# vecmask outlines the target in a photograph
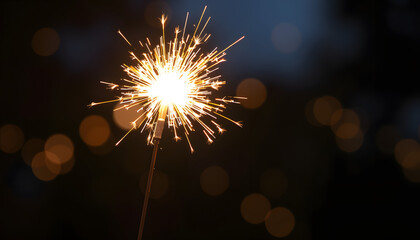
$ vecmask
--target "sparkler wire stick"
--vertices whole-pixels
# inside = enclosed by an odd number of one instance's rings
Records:
[[[145,221],[148,205],[148,203],[150,196],[152,181],[154,173],[157,154],[159,142],[162,136],[163,130],[164,128],[165,118],[167,111],[167,107],[166,105],[162,105],[159,110],[159,112],[158,121],[156,126],[155,133],[153,141],[154,146],[153,151],[152,158],[150,164],[149,172],[147,182],[143,204],[140,222],[138,236],[138,240],[142,240],[142,236],[143,234]]]
[[[144,229],[145,220],[148,206],[148,202],[150,197],[151,185],[155,167],[157,152],[158,151],[159,139],[155,139],[157,140],[154,140],[154,145],[152,157],[150,164],[149,172],[147,182],[145,194],[142,210],[139,228],[138,236],[138,240],[142,240],[142,236]]]

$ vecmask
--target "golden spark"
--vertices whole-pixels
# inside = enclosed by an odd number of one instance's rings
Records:
[[[199,46],[207,41],[211,35],[204,32],[210,17],[202,24],[206,6],[192,35],[185,35],[189,13],[187,13],[183,30],[178,27],[175,27],[174,38],[168,42],[165,38],[165,25],[167,18],[164,14],[160,19],[163,33],[158,44],[153,48],[150,40],[146,37],[146,42],[139,41],[140,46],[145,49],[140,58],[133,51],[128,52],[138,64],[134,66],[124,65],[122,67],[130,79],[123,79],[124,83],[120,84],[101,82],[111,89],[120,90],[120,97],[113,100],[101,102],[92,102],[89,106],[113,102],[118,102],[122,105],[114,110],[135,108],[140,115],[132,123],[132,128],[118,141],[116,146],[134,129],[149,130],[147,141],[152,144],[155,139],[161,139],[164,123],[173,130],[175,140],[181,139],[178,133],[179,129],[184,133],[192,153],[193,149],[189,137],[190,132],[195,131],[193,122],[200,126],[209,143],[213,141],[216,131],[222,134],[225,130],[215,120],[220,117],[228,120],[242,127],[240,122],[234,121],[221,114],[225,108],[227,103],[237,103],[241,97],[227,97],[211,99],[212,90],[217,90],[226,83],[220,80],[221,76],[213,74],[218,68],[218,64],[225,61],[226,50],[244,38],[243,36],[221,51],[216,48],[208,53],[202,53]],[[120,31],[118,32],[131,47],[132,45]],[[201,118],[206,116],[211,120],[207,123]]]

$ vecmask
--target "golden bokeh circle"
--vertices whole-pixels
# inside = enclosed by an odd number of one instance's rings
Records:
[[[237,87],[236,92],[236,96],[240,97],[244,97],[247,99],[241,99],[240,101],[242,106],[249,109],[255,109],[259,107],[265,102],[267,95],[267,91],[265,85],[260,81],[256,79],[252,78],[250,78],[243,80]]]
[[[272,236],[277,237],[285,237],[289,235],[293,230],[295,225],[295,219],[294,215],[289,209],[282,207],[277,207],[268,212],[268,213],[265,218],[265,225],[267,230]]]
[[[324,96],[315,100],[313,104],[313,113],[316,120],[322,125],[329,125],[334,124],[334,119],[332,118],[334,113],[340,113],[340,112],[342,108],[341,104],[335,97],[329,96]]]
[[[339,109],[332,114],[331,119],[331,128],[336,135],[336,132],[340,126],[346,123],[350,123],[360,128],[360,119],[357,113],[354,111],[350,109]]]
[[[51,161],[58,161],[57,164],[62,164],[68,161],[73,157],[74,153],[74,146],[72,140],[67,136],[63,134],[55,134],[51,136],[50,136],[45,143],[44,150],[45,148],[45,154],[49,155],[50,154],[56,155],[50,157]]]
[[[60,42],[60,38],[58,34],[54,29],[50,28],[41,28],[34,34],[32,40],[31,45],[32,43],[32,48],[36,54],[37,54],[41,56],[49,56],[55,53],[59,47]]]
[[[113,119],[116,125],[122,129],[125,130],[130,130],[133,126],[132,122],[138,118],[142,115],[144,111],[143,110],[139,110],[139,107],[132,107],[127,109],[125,108],[121,108],[121,104],[117,104],[114,109],[113,114]],[[143,118],[138,120],[138,123],[143,121],[142,120],[147,116],[143,116]]]
[[[407,169],[416,170],[420,169],[420,149],[417,149],[406,154],[401,163],[401,165],[402,167]]]
[[[265,217],[270,210],[271,209],[271,205],[269,201],[264,195],[256,193],[247,196],[243,199],[240,208],[241,215],[246,222],[253,224],[258,224],[264,222],[265,218]]]
[[[54,179],[58,175],[60,167],[62,167],[58,164],[53,164],[53,163],[52,161],[51,163],[49,158],[53,156],[53,154],[49,154],[49,157],[47,155],[46,152],[41,152],[37,154],[36,154],[33,159],[31,164],[32,168],[32,171],[37,178],[43,181],[50,181]],[[50,166],[46,165],[50,163]]]
[[[61,163],[57,155],[56,156],[53,152],[49,152],[45,151],[45,164],[49,171],[55,175],[59,175],[61,172]]]
[[[322,126],[315,117],[314,114],[314,104],[317,99],[312,99],[308,101],[305,107],[305,115],[308,122],[312,125],[318,127]]]
[[[336,128],[335,133],[338,138],[345,139],[349,139],[353,138],[358,134],[360,130],[359,126],[355,124],[350,122],[351,123],[345,123],[341,124]]]
[[[44,147],[45,143],[42,139],[36,138],[31,138],[33,139],[29,139],[23,146],[21,152],[22,157],[25,163],[29,165],[30,167],[33,157],[38,153],[44,151]]]
[[[93,147],[97,147],[103,145],[107,141],[110,136],[110,128],[108,123],[102,116],[96,115],[91,115],[82,120],[79,129],[79,133],[82,140],[88,145]]]
[[[64,163],[62,163],[60,167],[61,167],[60,170],[59,174],[62,175],[69,173],[73,168],[75,164],[75,160],[74,155],[70,160]]]
[[[336,142],[338,146],[342,151],[350,153],[359,150],[363,143],[364,139],[363,133],[359,130],[357,134],[352,138],[343,139],[343,138],[336,137]]]
[[[12,124],[6,124],[0,128],[0,148],[3,152],[8,153],[14,153],[20,150],[24,142],[24,136],[23,132],[19,126]]]
[[[216,196],[221,194],[225,192],[227,189],[229,185],[229,177],[227,173],[222,167],[216,166],[212,166],[207,168],[206,168],[202,173],[200,177],[200,184],[203,191],[207,194],[211,196]]]
[[[416,140],[412,139],[401,139],[395,146],[394,152],[396,160],[400,164],[402,164],[406,156],[410,153],[416,151],[420,149],[419,143]]]
[[[408,181],[416,183],[420,183],[420,170],[418,169],[413,170],[409,169],[403,169],[403,172],[405,177]]]

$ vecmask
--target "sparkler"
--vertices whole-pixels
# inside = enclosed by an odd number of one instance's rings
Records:
[[[226,83],[220,80],[221,76],[213,74],[218,68],[218,64],[225,61],[226,50],[244,38],[243,36],[221,51],[216,48],[208,53],[202,53],[199,46],[207,41],[211,35],[204,32],[210,17],[202,24],[207,5],[203,11],[192,35],[186,34],[186,29],[189,13],[187,13],[182,32],[177,26],[175,30],[175,37],[167,43],[165,35],[165,25],[167,18],[164,14],[161,18],[162,32],[159,43],[154,48],[148,37],[144,43],[139,41],[140,46],[146,50],[139,58],[133,51],[128,52],[137,63],[137,66],[123,65],[122,67],[130,79],[123,79],[123,84],[100,82],[115,90],[120,90],[120,97],[113,100],[101,102],[92,102],[89,106],[113,102],[119,102],[121,106],[114,110],[136,108],[140,115],[132,123],[132,128],[115,144],[117,145],[134,129],[141,128],[141,132],[148,128],[147,142],[154,146],[143,205],[138,238],[141,240],[143,231],[158,147],[166,122],[168,127],[173,130],[175,141],[180,140],[179,129],[181,129],[190,147],[190,151],[194,152],[189,136],[190,132],[195,131],[194,125],[200,126],[209,144],[213,141],[217,130],[221,134],[225,131],[220,124],[215,121],[219,118],[224,118],[239,126],[243,125],[239,122],[231,119],[221,114],[225,108],[227,103],[237,103],[241,97],[227,97],[211,99],[211,90],[217,90]],[[128,44],[133,46],[129,40],[119,31],[119,33]],[[208,116],[210,119],[209,123],[204,122],[203,116]]]

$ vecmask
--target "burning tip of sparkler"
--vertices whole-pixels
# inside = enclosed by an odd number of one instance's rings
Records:
[[[98,104],[97,103],[93,102],[87,105],[89,108],[94,106]]]
[[[147,50],[139,56],[133,51],[129,51],[131,58],[136,61],[135,67],[125,64],[121,65],[130,79],[122,79],[126,84],[117,84],[105,82],[100,82],[107,85],[109,89],[122,91],[118,99],[98,103],[92,102],[89,106],[118,101],[125,105],[115,110],[136,108],[140,115],[137,119],[132,122],[132,129],[124,135],[117,145],[133,130],[143,126],[142,131],[147,128],[149,132],[147,140],[148,144],[153,144],[155,134],[157,130],[156,126],[159,121],[167,122],[168,127],[172,129],[176,141],[181,139],[177,134],[178,128],[182,129],[192,152],[194,152],[188,137],[196,125],[202,128],[209,144],[215,139],[214,130],[205,122],[204,115],[214,119],[223,118],[241,127],[242,123],[230,119],[221,114],[226,106],[213,101],[220,101],[225,104],[230,103],[238,103],[234,97],[211,98],[212,91],[216,91],[227,82],[220,80],[220,75],[215,76],[211,74],[218,69],[218,64],[222,63],[227,50],[244,38],[243,36],[222,50],[215,48],[208,53],[202,53],[198,46],[205,43],[211,35],[204,32],[210,18],[202,22],[207,5],[195,27],[192,35],[185,33],[189,14],[187,14],[183,30],[176,27],[174,32],[175,36],[170,41],[166,41],[165,28],[168,17],[163,14],[159,19],[162,26],[162,35],[158,45],[153,47],[148,37],[145,42],[138,41],[140,45]],[[219,124],[211,120],[216,130],[221,134],[225,131]],[[132,45],[119,29],[118,33],[131,47]]]
[[[163,14],[162,13],[162,17],[160,19],[162,26],[164,26],[166,21],[167,21],[168,17]]]

